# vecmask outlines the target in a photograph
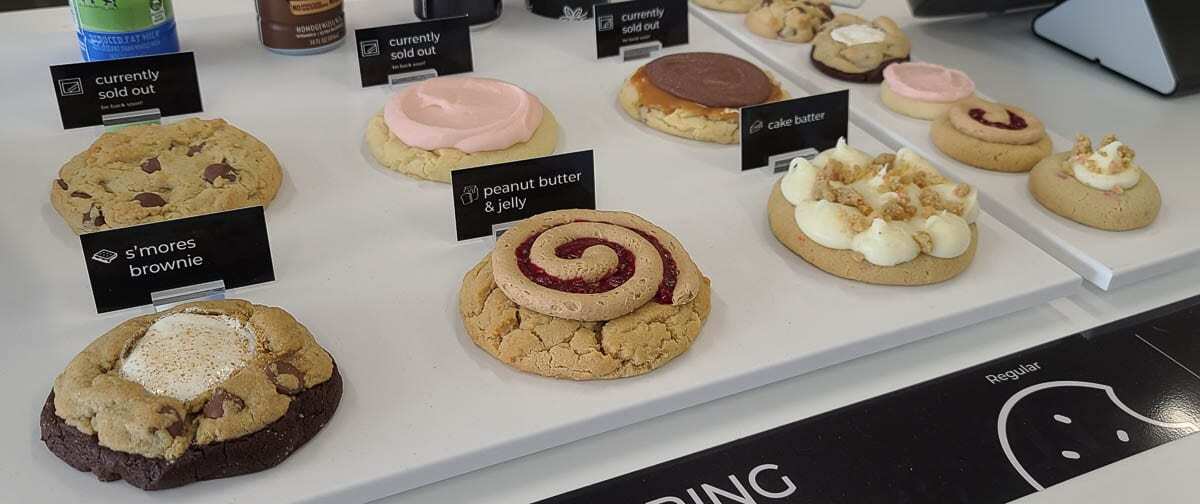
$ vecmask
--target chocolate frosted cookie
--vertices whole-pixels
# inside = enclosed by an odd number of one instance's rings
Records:
[[[788,95],[771,75],[749,62],[733,56],[717,53],[698,52],[694,53],[679,53],[658,58],[638,69],[626,82],[619,94],[619,101],[622,107],[631,117],[665,133],[691,139],[717,143],[732,144],[738,142],[739,108],[786,99]]]
[[[891,18],[879,17],[871,21],[849,14],[839,14],[823,26],[821,30],[813,40],[813,48],[810,54],[811,61],[819,71],[837,79],[854,82],[878,83],[883,81],[883,71],[888,65],[909,60],[912,47],[909,39]]]
[[[267,469],[280,463],[323,428],[337,409],[342,391],[341,377],[332,358],[303,326],[283,310],[232,300],[186,304],[158,314],[134,318],[114,328],[84,349],[57,378],[41,414],[41,437],[51,452],[76,469],[94,473],[102,482],[122,479],[143,490],[172,488],[196,481],[234,476]]]
[[[521,222],[500,237],[495,250],[467,273],[460,291],[460,311],[470,339],[493,356],[516,369],[549,377],[583,380],[629,377],[653,371],[686,351],[698,335],[710,311],[710,285],[679,242],[666,231],[637,216],[628,213],[587,210],[566,210],[543,213]]]
[[[80,234],[271,203],[283,179],[279,162],[266,145],[247,133],[219,119],[205,120],[193,118],[165,125],[138,125],[102,135],[85,151],[75,156],[60,169],[58,178],[51,183],[50,199],[54,207],[76,234]]]

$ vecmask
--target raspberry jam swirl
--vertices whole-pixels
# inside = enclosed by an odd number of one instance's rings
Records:
[[[679,243],[670,234],[638,217],[627,213],[584,210],[567,210],[542,214],[526,220],[501,236],[491,257],[496,284],[517,304],[543,314],[575,320],[596,321],[610,320],[628,314],[648,303],[678,305],[690,302],[697,293],[701,282],[699,272]]]
[[[973,108],[968,111],[968,115],[976,121],[987,126],[1001,129],[1012,130],[1022,130],[1028,128],[1028,123],[1024,118],[1010,110],[1006,110],[1009,119],[1007,123],[1001,122],[991,121],[985,118],[987,112],[979,108]]]

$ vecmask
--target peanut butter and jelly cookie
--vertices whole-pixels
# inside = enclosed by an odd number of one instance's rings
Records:
[[[76,234],[80,234],[260,205],[267,205],[274,199],[282,180],[281,165],[267,146],[249,134],[220,119],[206,120],[193,118],[165,125],[139,125],[104,134],[85,151],[75,156],[60,169],[58,178],[50,184],[51,204]]]
[[[145,491],[172,488],[193,482],[256,472],[276,466],[318,433],[332,417],[340,401],[343,386],[336,364],[303,325],[282,309],[231,300],[185,304],[163,312],[127,320],[88,345],[57,378],[40,416],[41,438],[52,453],[77,470],[93,473],[101,481],[123,480]]]
[[[958,103],[948,109],[947,113],[935,119],[931,127],[932,141],[942,152],[955,159],[969,165],[989,170],[1005,172],[1026,172],[1051,153],[1052,143],[1041,121],[1031,113],[1011,105],[988,102],[976,99]]]
[[[467,273],[460,291],[460,311],[470,338],[489,354],[514,368],[543,376],[579,380],[621,378],[651,372],[686,351],[699,334],[710,310],[710,285],[679,242],[666,231],[630,213],[587,210],[550,211],[525,220],[499,237],[495,250]]]

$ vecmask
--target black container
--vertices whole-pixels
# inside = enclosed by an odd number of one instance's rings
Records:
[[[609,3],[609,0],[526,0],[527,8],[533,13],[544,17],[555,18],[567,21],[579,21],[592,19],[592,5]]]
[[[460,16],[467,15],[468,23],[473,27],[483,27],[497,20],[502,12],[502,0],[414,0],[414,8],[416,16],[423,20]]]

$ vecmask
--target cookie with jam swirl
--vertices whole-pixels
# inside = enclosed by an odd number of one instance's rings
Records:
[[[468,334],[476,344],[501,361],[520,370],[549,377],[582,380],[628,377],[650,372],[683,353],[697,337],[710,311],[710,285],[681,245],[670,233],[630,213],[587,210],[565,210],[543,213],[525,220],[502,235],[493,251],[466,274],[460,293],[460,309]]]

